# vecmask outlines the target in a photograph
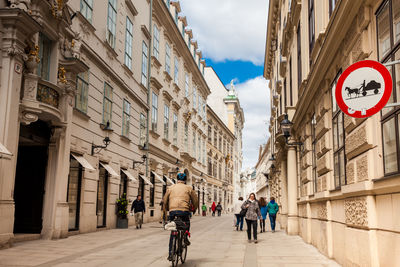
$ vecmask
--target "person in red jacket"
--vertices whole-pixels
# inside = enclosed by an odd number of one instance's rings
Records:
[[[215,202],[214,201],[211,207],[212,211],[212,216],[215,216],[216,206]]]

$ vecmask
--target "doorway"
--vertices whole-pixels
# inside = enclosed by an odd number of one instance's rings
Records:
[[[48,156],[48,149],[51,132],[49,126],[44,122],[40,120],[29,125],[21,125],[20,132],[16,172],[14,193],[15,209],[14,233],[29,233],[36,234],[41,233],[43,222],[42,216],[43,208],[44,189]]]
[[[107,204],[108,182],[108,173],[105,168],[101,165],[100,164],[99,171],[99,177],[97,189],[97,200],[96,205],[97,223],[97,227],[99,228],[106,227],[107,209]]]

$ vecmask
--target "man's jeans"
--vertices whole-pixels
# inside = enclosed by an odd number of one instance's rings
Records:
[[[271,224],[271,228],[274,232],[275,229],[276,221],[276,214],[269,214],[270,224]]]
[[[135,223],[137,227],[142,225],[143,221],[143,212],[136,212],[134,215],[135,219]]]
[[[244,216],[242,216],[239,214],[235,214],[237,221],[236,220],[236,225],[238,228],[240,223],[240,230],[244,229],[243,228],[243,224]]]
[[[171,211],[169,214],[169,220],[172,221],[178,216],[181,217],[182,221],[187,222],[188,224],[189,229],[188,229],[190,232],[190,217],[191,213],[188,211]],[[173,238],[172,231],[171,233],[169,243],[169,254],[170,256],[172,252]]]

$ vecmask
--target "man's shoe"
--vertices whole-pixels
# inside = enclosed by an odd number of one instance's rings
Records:
[[[258,241],[256,240],[254,240],[254,243],[258,243]]]
[[[172,255],[169,255],[167,259],[168,261],[172,261],[173,259]]]

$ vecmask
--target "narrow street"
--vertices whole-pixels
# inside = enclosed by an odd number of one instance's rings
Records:
[[[132,227],[127,230],[115,229],[73,236],[66,239],[54,240],[41,240],[17,243],[11,248],[0,251],[0,266],[135,266],[171,266],[166,259],[169,232],[162,230],[159,223],[151,223],[143,226],[142,231]],[[246,232],[237,232],[232,229],[232,215],[225,215],[221,217],[195,217],[192,221],[192,244],[189,248],[186,262],[183,266],[339,266],[333,261],[328,259],[319,253],[316,248],[304,243],[299,236],[288,236],[281,230],[274,233],[268,232],[259,235],[259,244],[247,243]]]

